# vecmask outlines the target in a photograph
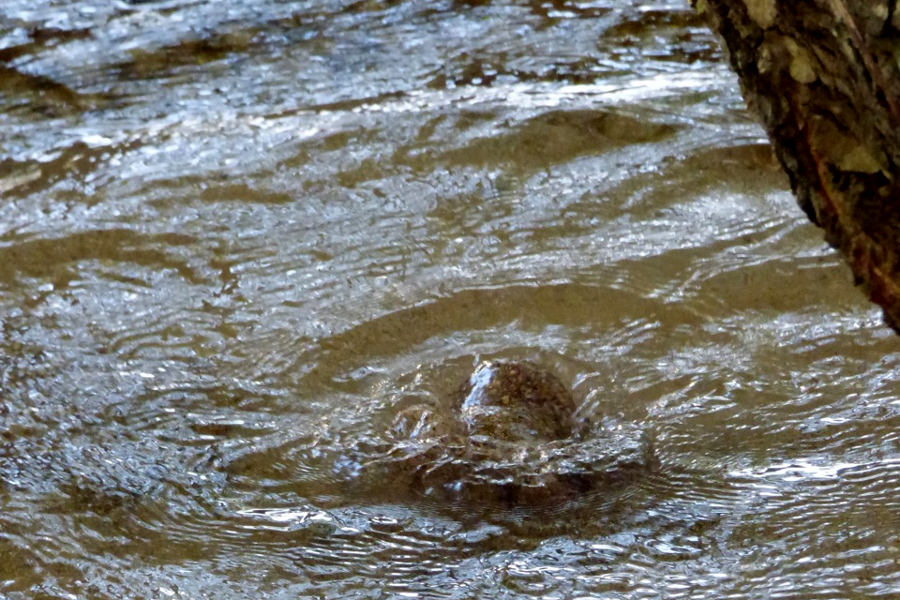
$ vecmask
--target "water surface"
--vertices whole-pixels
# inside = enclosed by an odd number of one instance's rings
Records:
[[[848,271],[796,206],[760,128],[748,114],[714,39],[682,1],[189,1],[5,0],[0,13],[0,595],[9,598],[829,598],[894,597],[900,590],[900,413],[897,339],[851,283]],[[596,490],[549,508],[453,506],[411,492],[393,479],[367,481],[366,460],[378,460],[398,413],[416,403],[437,406],[482,359],[529,359],[549,367],[573,390],[579,415],[606,429],[637,427],[652,436],[660,467],[626,486]]]

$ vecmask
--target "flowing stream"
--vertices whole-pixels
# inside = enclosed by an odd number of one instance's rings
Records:
[[[849,271],[797,207],[763,132],[746,109],[716,41],[684,0],[160,0],[4,0],[0,9],[0,597],[7,599],[378,599],[897,598],[900,591],[900,342],[852,283]],[[593,485],[538,506],[509,502],[452,501],[411,485],[418,463],[385,460],[411,442],[398,420],[413,407],[440,412],[477,363],[489,360],[529,360],[553,371],[572,392],[579,418],[593,424],[593,445],[613,454],[628,449],[612,432],[635,431],[651,441],[655,465],[616,485]]]

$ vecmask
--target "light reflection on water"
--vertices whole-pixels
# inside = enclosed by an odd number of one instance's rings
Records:
[[[890,597],[900,589],[897,340],[849,281],[848,272],[798,211],[758,126],[749,118],[713,39],[682,2],[208,2],[36,3],[13,0],[0,9],[0,427],[0,595],[11,598],[484,597]],[[440,409],[479,359],[531,359],[548,366],[573,388],[580,416],[601,430],[639,428],[651,436],[659,466],[620,486],[597,486],[548,507],[456,504],[409,488],[410,473],[372,469],[410,442],[396,437],[396,415],[411,408]]]

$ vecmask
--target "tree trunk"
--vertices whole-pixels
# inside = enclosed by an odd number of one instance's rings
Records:
[[[893,0],[691,0],[723,40],[749,106],[760,116],[790,181],[799,203],[811,220],[824,229],[826,240],[844,254],[858,282],[863,285],[872,300],[882,306],[886,321],[900,334],[900,74],[900,2]]]

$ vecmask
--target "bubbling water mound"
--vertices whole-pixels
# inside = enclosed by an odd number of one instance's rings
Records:
[[[530,362],[485,362],[478,366],[461,388],[461,417],[470,436],[483,436],[495,440],[556,440],[568,437],[573,434],[576,405],[570,392],[555,375]]]
[[[442,406],[452,407],[448,414],[432,409],[405,410],[396,417],[395,430],[405,434],[384,456],[369,463],[387,469],[393,483],[407,485],[414,492],[446,503],[480,506],[537,506],[571,501],[588,492],[629,481],[651,469],[654,463],[650,441],[639,426],[622,424],[612,429],[591,426],[576,419],[576,405],[569,390],[554,374],[533,363],[522,361],[493,361],[480,364],[458,389],[453,401]]]

